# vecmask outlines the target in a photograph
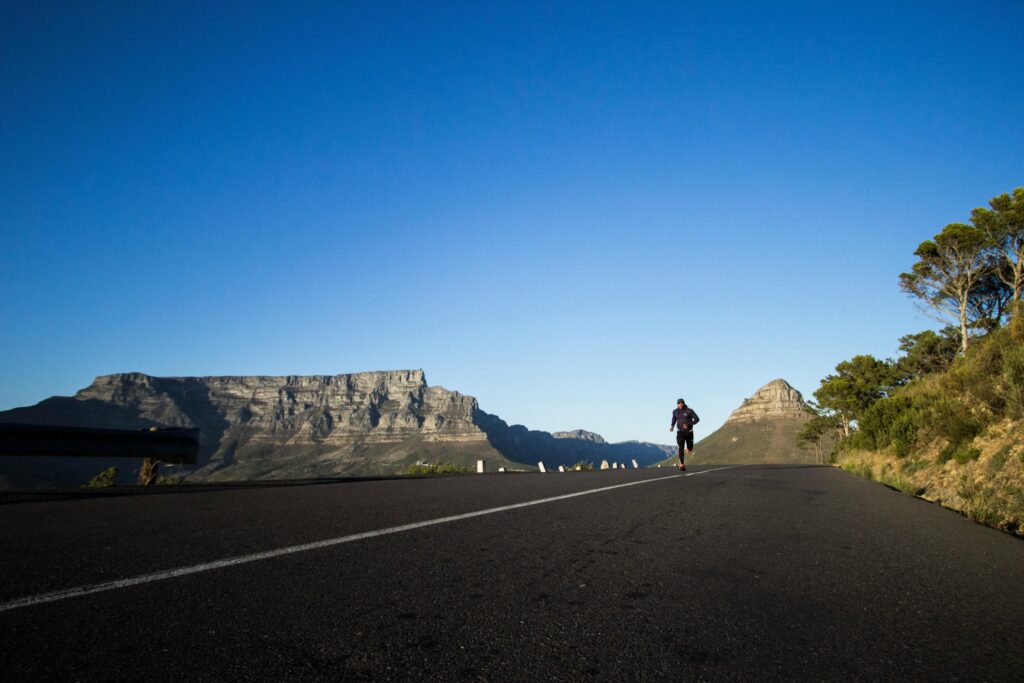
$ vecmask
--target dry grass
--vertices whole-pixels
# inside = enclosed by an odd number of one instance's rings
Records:
[[[949,445],[940,439],[901,459],[892,454],[866,451],[848,451],[840,453],[837,465],[845,470],[958,511],[977,522],[1024,536],[1024,422],[1005,420],[987,429],[951,457],[944,455]]]

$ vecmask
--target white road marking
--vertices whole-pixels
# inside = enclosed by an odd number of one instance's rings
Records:
[[[703,470],[698,472],[691,472],[684,475],[688,477],[716,471],[734,468],[738,465],[734,465],[732,466],[727,466],[715,468],[707,470]]]
[[[112,581],[76,587],[68,589],[19,598],[0,604],[0,612],[37,605],[170,579],[204,572],[357,541],[522,508],[633,486],[685,476],[692,476],[735,467],[730,466],[682,474],[678,474],[615,485],[466,513],[386,528],[219,560]]]

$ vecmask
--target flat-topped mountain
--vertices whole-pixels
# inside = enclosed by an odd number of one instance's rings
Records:
[[[803,396],[784,379],[776,379],[762,387],[733,411],[722,427],[696,443],[690,462],[705,464],[759,464],[814,463],[817,458],[811,448],[801,448],[796,445],[796,437],[810,418]]]
[[[447,462],[470,467],[483,458],[493,470],[501,466],[513,469],[533,468],[542,459],[548,466],[567,465],[583,460],[597,464],[603,459],[650,464],[664,457],[658,447],[645,444],[612,445],[584,433],[561,438],[508,423],[479,409],[476,398],[428,384],[422,369],[319,376],[278,376],[153,377],[139,372],[101,376],[71,397],[51,397],[34,406],[0,412],[0,422],[139,429],[154,426],[198,427],[201,431],[199,461],[195,466],[175,467],[172,472],[191,481],[213,481],[396,474],[414,462]],[[135,460],[83,458],[24,458],[0,459],[0,486],[79,485],[106,467],[117,466],[127,482],[138,465]]]

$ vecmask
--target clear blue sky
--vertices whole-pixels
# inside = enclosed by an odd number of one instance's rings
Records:
[[[673,401],[683,395],[704,419],[704,436],[746,396],[773,378],[784,377],[808,395],[836,363],[857,353],[894,356],[899,335],[932,326],[896,288],[917,244],[995,195],[1024,184],[1024,4],[1018,1],[790,2],[319,3],[3,3],[0,17],[0,410],[72,393],[100,374],[136,370],[157,375],[322,374],[423,367],[429,381],[476,396],[483,409],[535,429],[587,428],[610,438],[672,442],[667,428]]]

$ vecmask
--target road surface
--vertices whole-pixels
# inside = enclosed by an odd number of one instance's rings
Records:
[[[248,680],[432,680],[839,679],[1020,680],[1024,667],[1024,542],[932,505],[829,467],[751,466],[716,469],[710,466],[682,473],[668,469],[452,477],[232,487],[176,487],[143,494],[0,498],[0,672],[5,680]]]

